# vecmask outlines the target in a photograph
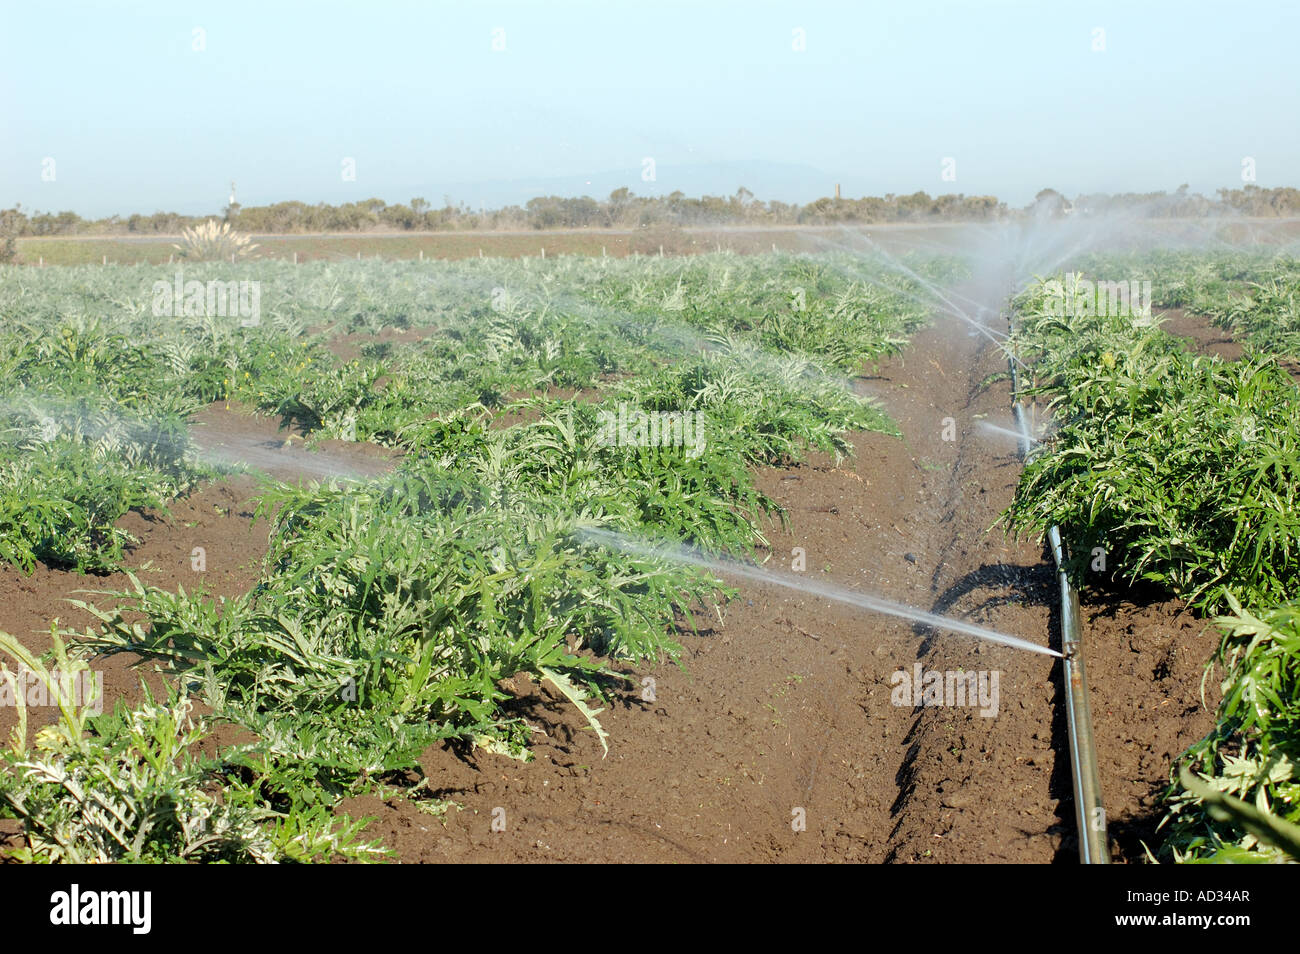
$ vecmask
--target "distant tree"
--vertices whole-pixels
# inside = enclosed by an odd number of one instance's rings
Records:
[[[28,222],[27,215],[21,211],[21,204],[17,204],[11,209],[0,210],[0,263],[10,263],[14,261],[17,253],[16,238],[26,230]]]
[[[1037,214],[1055,217],[1063,215],[1067,204],[1065,197],[1054,189],[1046,188],[1037,193],[1033,202],[1029,209]]]
[[[37,213],[30,217],[30,231],[36,235],[55,235],[72,234],[80,230],[85,223],[76,213],[66,210],[56,214],[46,213]]]
[[[754,225],[859,223],[864,224],[910,221],[986,221],[1016,214],[1059,216],[1072,207],[1065,197],[1054,189],[1042,189],[1023,213],[1012,212],[994,196],[942,195],[932,198],[924,190],[908,195],[820,198],[802,206],[778,201],[762,202],[742,185],[733,195],[689,197],[679,190],[664,196],[638,196],[626,187],[613,190],[606,199],[541,195],[522,207],[514,205],[492,210],[475,210],[444,195],[444,207],[434,210],[424,198],[412,198],[409,205],[389,205],[378,197],[336,206],[292,201],[245,208],[232,200],[224,211],[228,222],[246,233],[363,232],[380,225],[403,229],[538,229],[586,227],[656,228],[736,223]],[[1263,189],[1251,183],[1240,189],[1222,189],[1214,200],[1192,192],[1185,183],[1172,192],[1080,195],[1073,205],[1083,215],[1126,209],[1147,217],[1194,217],[1223,212],[1254,216],[1294,216],[1300,214],[1300,191],[1292,188]],[[16,208],[9,211],[9,235],[112,234],[120,233],[147,234],[174,233],[207,220],[168,212],[85,221],[72,212],[26,214]]]
[[[416,228],[417,214],[411,207],[399,204],[385,206],[378,214],[381,222],[391,227],[409,230]]]

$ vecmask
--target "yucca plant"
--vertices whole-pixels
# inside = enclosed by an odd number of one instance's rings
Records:
[[[218,224],[216,220],[210,219],[200,225],[184,229],[181,236],[181,243],[172,245],[182,258],[197,261],[217,261],[246,258],[259,246],[251,242],[251,237],[238,232],[232,228],[228,222]]]

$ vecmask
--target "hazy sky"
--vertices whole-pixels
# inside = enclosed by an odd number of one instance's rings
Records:
[[[559,2],[383,2],[23,2],[4,0],[0,18],[0,205],[95,216],[166,209],[194,214],[220,210],[235,179],[241,203],[423,197],[492,204],[539,183],[557,192],[605,194],[620,182],[639,192],[732,192],[743,183],[762,197],[807,202],[843,183],[846,194],[989,192],[1020,205],[1045,185],[1066,192],[1241,187],[1243,157],[1253,158],[1259,185],[1300,185],[1300,4],[1292,2],[917,2]],[[942,179],[944,158],[954,159],[955,182]],[[643,180],[644,159],[654,159],[655,181]],[[355,161],[355,182],[343,178],[347,158]]]

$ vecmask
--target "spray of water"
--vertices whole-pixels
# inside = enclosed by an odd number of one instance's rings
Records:
[[[289,475],[326,479],[366,480],[390,468],[382,462],[377,460],[374,466],[359,466],[358,460],[322,451],[310,451],[295,447],[283,447],[256,436],[224,434],[219,444],[204,447],[200,436],[196,460],[221,468],[240,467],[278,477]]]
[[[1002,426],[983,420],[980,424],[980,429],[986,433],[1011,440],[1018,443],[1023,440],[1028,440],[1031,444],[1039,442],[1026,432],[1022,434],[1020,431]]]
[[[956,619],[944,616],[880,597],[812,580],[771,572],[750,564],[710,557],[685,546],[657,546],[604,529],[591,528],[581,531],[583,536],[604,546],[637,556],[696,566],[719,574],[783,587],[885,615],[901,618],[933,628],[973,637],[984,641],[1053,657],[1060,658],[1062,654],[1045,646]]]
[[[998,333],[988,328],[953,300],[960,299],[977,309],[984,310],[982,304],[951,289],[943,289],[917,272],[879,245],[867,234],[862,233],[857,237],[868,246],[866,250],[844,241],[837,242],[826,239],[818,239],[822,246],[849,252],[864,262],[869,257],[880,266],[905,277],[923,291],[925,295],[902,288],[891,286],[891,291],[964,321],[978,333],[990,338],[995,344],[1002,345]],[[859,273],[855,277],[869,281],[873,277]]]
[[[32,450],[61,438],[99,443],[115,453],[133,444],[148,445],[154,452],[224,469],[242,468],[279,477],[367,479],[391,468],[387,461],[365,459],[290,446],[240,427],[232,428],[228,423],[192,425],[178,430],[143,418],[135,418],[109,407],[76,408],[71,402],[47,396],[30,395],[20,402],[0,402],[0,422],[7,417],[15,426],[0,429],[9,432],[24,449]]]

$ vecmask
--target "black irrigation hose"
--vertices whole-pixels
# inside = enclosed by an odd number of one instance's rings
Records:
[[[1056,567],[1061,599],[1061,625],[1067,721],[1080,860],[1084,864],[1109,864],[1110,858],[1105,811],[1102,797],[1083,652],[1078,593],[1065,570],[1065,555],[1059,528],[1054,524],[1047,533]],[[1008,355],[1012,382],[1012,410],[1020,435],[1021,454],[1027,459],[1031,449],[1029,432],[1020,400],[1019,377],[1014,356]]]

